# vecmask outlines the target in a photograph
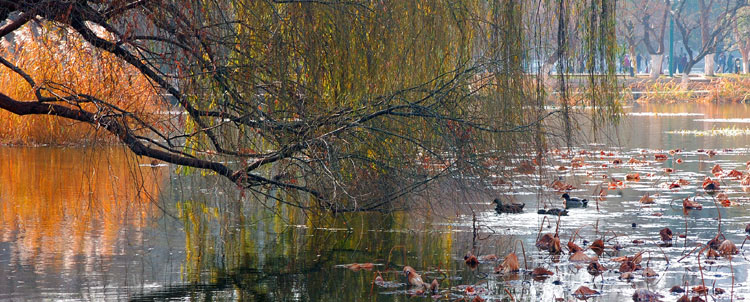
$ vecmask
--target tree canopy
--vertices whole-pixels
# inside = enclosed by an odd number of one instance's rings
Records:
[[[557,137],[567,137],[577,129],[563,75],[561,108],[548,108],[550,94],[541,80],[542,63],[554,56],[561,71],[575,58],[585,57],[590,73],[613,74],[615,61],[614,2],[603,0],[577,1],[460,1],[438,0],[402,1],[315,1],[193,0],[171,1],[126,0],[98,1],[89,0],[61,1],[0,1],[0,34],[6,41],[0,62],[25,88],[24,92],[0,91],[0,108],[17,115],[45,115],[81,122],[106,131],[138,155],[220,175],[244,189],[271,200],[306,209],[340,212],[398,208],[397,201],[435,180],[450,175],[482,175],[488,186],[512,173],[504,167],[520,165],[524,158],[539,157]],[[592,115],[599,122],[613,119],[618,111],[614,77],[591,77],[585,104],[593,106]],[[54,76],[36,73],[40,66],[24,61],[29,54],[18,38],[25,29],[31,37],[45,37],[41,43],[58,57],[67,58]],[[114,61],[115,66],[93,74],[68,72],[82,53],[95,62]],[[140,83],[130,94],[101,88],[131,85]]]

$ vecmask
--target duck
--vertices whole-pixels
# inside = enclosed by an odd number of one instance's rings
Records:
[[[409,284],[415,287],[425,288],[425,289],[430,287],[424,282],[419,274],[410,266],[405,266],[403,270],[403,273],[407,278]]]
[[[565,200],[564,204],[566,209],[570,208],[579,207],[587,207],[588,200],[584,199],[578,199],[580,198],[571,197],[566,193],[565,192],[562,196]]]
[[[524,206],[525,208],[525,204],[515,204],[513,203],[503,204],[501,200],[497,198],[496,197],[493,201],[496,205],[495,209],[498,214],[507,213],[522,213]]]
[[[537,213],[541,215],[545,215],[564,216],[568,216],[568,211],[564,209],[558,208],[553,208],[548,210],[546,209],[539,209]]]

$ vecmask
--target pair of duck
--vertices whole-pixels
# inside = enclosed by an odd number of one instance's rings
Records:
[[[588,202],[586,199],[581,199],[573,197],[570,197],[568,193],[563,193],[562,198],[566,200],[564,201],[565,209],[555,208],[547,210],[548,209],[540,209],[537,214],[546,214],[558,216],[567,216],[567,209],[571,208],[586,207]],[[526,204],[521,204],[507,203],[509,204],[502,203],[502,201],[497,198],[493,201],[496,205],[495,209],[497,213],[521,213],[525,205]]]

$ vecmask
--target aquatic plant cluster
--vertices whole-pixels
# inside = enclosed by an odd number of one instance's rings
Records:
[[[466,231],[493,234],[517,239],[493,246],[491,240],[474,242],[465,255],[453,255],[453,260],[476,277],[465,281],[452,269],[406,263],[401,266],[386,263],[346,264],[340,266],[354,271],[365,270],[372,272],[372,285],[382,294],[396,294],[454,301],[563,301],[594,298],[603,301],[626,300],[641,301],[727,301],[750,295],[750,288],[744,285],[750,263],[743,252],[746,234],[750,229],[742,213],[750,200],[745,196],[750,189],[749,163],[735,161],[748,153],[746,149],[653,150],[649,149],[578,149],[570,151],[550,150],[550,162],[540,165],[519,162],[517,166],[529,173],[502,184],[509,192],[489,204],[496,206],[474,216],[472,225],[459,225]],[[557,215],[538,214],[545,210],[565,208],[565,202],[578,202]],[[540,174],[558,175],[558,180],[544,183]],[[586,207],[581,199],[589,199]],[[493,252],[477,253],[481,250]]]

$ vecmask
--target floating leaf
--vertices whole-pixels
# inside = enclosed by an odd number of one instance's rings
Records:
[[[520,265],[518,261],[518,259],[515,253],[511,253],[506,256],[504,260],[498,267],[499,268],[501,272],[506,273],[518,272],[520,269]],[[498,272],[497,268],[495,272]]]
[[[593,259],[586,255],[581,251],[578,251],[571,255],[569,259],[572,262],[589,262],[593,261]]]
[[[720,165],[718,164],[714,165],[710,172],[715,175],[719,174],[724,171],[723,170],[720,166]]]
[[[536,247],[543,250],[549,250],[555,237],[553,234],[549,233],[542,235],[536,243]]]
[[[619,272],[623,273],[626,272],[632,272],[636,270],[637,269],[637,265],[631,261],[627,261],[622,263],[619,268]]]
[[[541,267],[536,267],[532,272],[532,277],[536,279],[543,279],[549,276],[555,275],[554,274],[553,272]]]
[[[718,249],[722,256],[729,257],[738,253],[738,250],[735,244],[731,241],[727,239],[722,242]]]
[[[568,250],[569,248],[570,253],[575,253],[583,250],[582,248],[571,241],[570,240],[567,244]]]
[[[574,296],[578,299],[585,300],[599,294],[599,292],[589,288],[585,286],[581,286],[574,292]]]
[[[600,257],[603,252],[605,247],[604,244],[603,240],[599,239],[597,240],[596,240],[591,244],[590,249],[596,253]]]
[[[692,290],[694,292],[703,295],[701,294],[706,294],[708,292],[708,288],[702,285],[698,285],[700,286],[693,287]]]
[[[607,269],[597,261],[594,261],[589,264],[587,268],[588,273],[594,276],[597,276],[601,274],[605,271],[607,271]]]
[[[646,267],[643,271],[643,276],[647,278],[657,277],[658,275],[653,269]]]
[[[715,259],[719,258],[720,255],[719,254],[717,251],[711,248],[710,247],[706,253],[706,258],[711,259]]]

